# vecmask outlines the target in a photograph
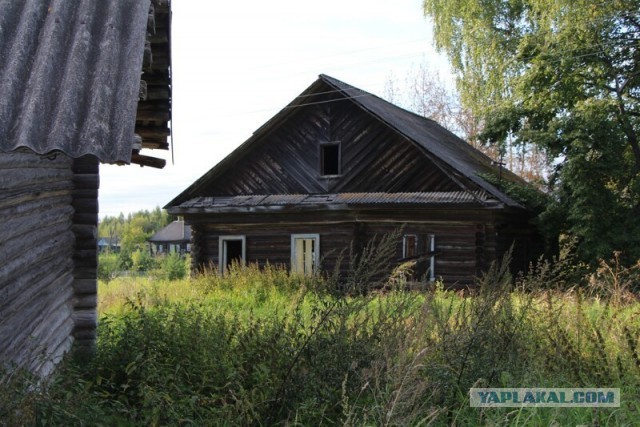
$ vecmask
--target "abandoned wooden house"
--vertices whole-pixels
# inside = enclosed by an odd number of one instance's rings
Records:
[[[184,220],[180,219],[172,222],[151,236],[148,240],[151,246],[151,253],[156,255],[161,254],[168,254],[172,253],[185,254],[190,252],[191,248],[191,230],[190,226],[185,224]]]
[[[99,163],[134,164],[163,168],[165,161],[139,153],[142,148],[167,149],[171,111],[170,39],[170,0],[125,0],[74,2],[60,0],[4,1],[0,21],[0,212],[0,368],[17,365],[46,376],[74,343],[81,349],[92,349],[96,337],[97,241]]]
[[[512,269],[523,269],[541,247],[535,228],[530,224],[531,212],[485,178],[492,174],[501,175],[502,179],[525,184],[522,180],[507,170],[500,170],[491,159],[433,121],[395,106],[378,97],[322,74],[309,88],[253,134],[249,139],[173,200],[166,207],[171,214],[183,216],[192,227],[192,250],[193,268],[212,263],[224,272],[232,262],[285,265],[293,271],[308,274],[320,267],[331,272],[339,256],[352,242],[357,249],[372,237],[403,227],[403,235],[398,243],[394,262],[416,259],[416,278],[427,280],[442,278],[447,285],[466,286],[495,259],[514,245]]]

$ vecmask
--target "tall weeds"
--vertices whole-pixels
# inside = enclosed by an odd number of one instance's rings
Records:
[[[406,291],[407,263],[381,277],[379,269],[364,282],[357,274],[372,273],[376,258],[395,238],[376,238],[362,257],[350,258],[352,273],[347,279],[293,276],[280,267],[233,267],[228,275],[206,274],[178,282],[121,282],[137,289],[120,293],[118,278],[108,284],[109,295],[122,300],[102,313],[96,355],[88,367],[69,359],[46,387],[15,371],[0,381],[0,425],[338,425],[353,426],[464,425],[637,424],[640,383],[640,305],[631,297],[566,287],[561,291],[538,285],[557,273],[550,270],[514,282],[508,272],[508,257],[492,266],[478,281],[475,291],[463,294],[445,289],[440,283],[430,292]],[[617,410],[470,409],[467,392],[473,387],[621,387],[623,406]],[[616,269],[612,267],[592,279],[603,282]],[[616,279],[625,292],[632,288],[624,275]]]

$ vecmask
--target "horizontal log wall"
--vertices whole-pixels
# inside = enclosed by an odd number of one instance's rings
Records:
[[[350,242],[354,239],[356,226],[353,222],[342,224],[319,224],[311,225],[299,224],[283,225],[275,231],[271,228],[265,228],[264,226],[238,225],[218,226],[205,224],[193,227],[194,232],[193,237],[192,256],[195,261],[196,266],[218,266],[219,236],[230,235],[244,235],[246,239],[246,260],[250,263],[256,263],[262,266],[269,264],[289,268],[291,256],[291,234],[319,234],[322,268],[332,272],[341,253],[347,255]]]
[[[392,232],[399,227],[403,227],[402,234],[410,234],[418,236],[420,254],[428,251],[427,242],[429,235],[435,235],[435,276],[442,279],[448,286],[461,287],[472,285],[475,279],[496,257],[496,226],[491,222],[492,214],[477,212],[474,219],[482,222],[454,220],[459,214],[452,211],[449,215],[453,221],[445,222],[442,213],[430,214],[424,212],[420,215],[405,213],[398,216],[400,220],[381,219],[388,215],[384,212],[334,213],[326,216],[325,221],[319,221],[316,214],[305,216],[299,213],[297,222],[282,221],[289,215],[279,217],[281,221],[276,220],[277,214],[264,219],[270,224],[260,223],[255,216],[236,216],[236,220],[242,217],[248,221],[244,224],[234,223],[224,223],[225,218],[185,218],[192,223],[193,235],[192,253],[194,268],[204,265],[218,265],[218,255],[219,235],[244,235],[246,239],[246,255],[248,263],[283,265],[289,268],[291,251],[291,234],[319,234],[321,255],[324,269],[332,272],[339,255],[345,255],[341,270],[347,269],[349,245],[353,242],[356,247],[361,247],[371,238]],[[398,240],[393,263],[399,263],[402,257],[402,239]],[[421,278],[427,273],[428,261],[422,260],[417,272]],[[367,220],[352,220],[353,215]]]
[[[71,301],[73,293],[73,259],[75,237],[72,229],[74,210],[72,205],[74,182],[71,159],[61,154],[45,157],[26,152],[0,153],[0,364],[5,365],[19,365],[43,374],[49,373],[54,365],[71,346],[74,323]]]
[[[73,166],[74,178],[73,205],[74,209],[73,230],[76,240],[74,256],[73,309],[73,316],[74,326],[73,333],[77,349],[82,352],[91,353],[95,344],[97,320],[97,247],[98,199],[99,175],[99,165],[97,159],[91,155],[75,160]]]

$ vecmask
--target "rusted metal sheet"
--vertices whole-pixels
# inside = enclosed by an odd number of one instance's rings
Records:
[[[190,200],[171,210],[172,213],[179,213],[184,209],[191,210],[200,208],[209,210],[217,208],[248,207],[256,207],[307,206],[311,207],[326,206],[391,205],[420,205],[426,207],[430,205],[458,205],[462,204],[469,205],[488,206],[499,202],[489,197],[487,193],[480,191],[474,192],[455,191],[451,192],[385,193],[380,192],[372,193],[305,194],[287,195],[248,195],[225,197],[201,197]]]

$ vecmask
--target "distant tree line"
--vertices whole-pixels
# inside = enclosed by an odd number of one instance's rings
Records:
[[[129,213],[126,217],[122,212],[117,216],[107,216],[99,221],[98,230],[99,238],[104,238],[119,244],[119,250],[117,254],[118,261],[121,268],[126,269],[132,268],[134,265],[139,266],[144,265],[145,261],[149,254],[148,252],[147,241],[152,235],[167,225],[174,219],[163,210],[158,207],[152,210],[141,210],[133,213]]]

